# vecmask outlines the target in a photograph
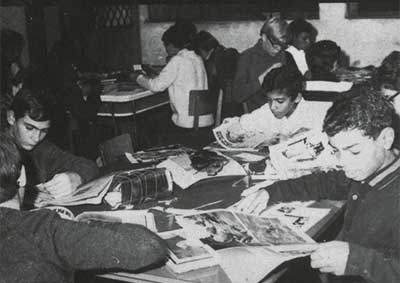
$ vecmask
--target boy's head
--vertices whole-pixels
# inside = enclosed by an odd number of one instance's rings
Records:
[[[3,133],[0,133],[0,172],[0,204],[5,202],[13,198],[16,194],[18,190],[19,186],[17,181],[20,175],[21,171],[21,161],[18,149],[12,138],[7,135]]]
[[[190,40],[189,35],[186,30],[182,28],[179,26],[174,25],[170,27],[163,33],[162,40],[166,50],[168,56],[172,56],[176,54],[187,45]]]
[[[336,101],[328,111],[324,121],[323,129],[329,137],[330,143],[337,150],[339,162],[343,169],[347,177],[359,181],[364,180],[386,165],[391,155],[391,150],[395,135],[394,129],[395,113],[393,107],[390,102],[378,93],[367,87],[357,87],[349,91],[349,98]]]
[[[208,55],[210,54],[211,50],[215,49],[216,47],[220,45],[217,39],[210,33],[206,31],[201,31],[194,37],[193,44],[194,42],[194,47],[196,51],[203,59],[207,59]]]
[[[272,69],[265,77],[262,84],[263,91],[267,96],[270,108],[275,117],[279,119],[290,116],[294,111],[301,98],[300,92],[302,91],[303,77],[299,71],[295,68],[284,66],[278,68]]]
[[[263,45],[264,50],[268,52],[270,55],[274,56],[287,46],[287,28],[288,26],[285,20],[281,19],[279,16],[275,16],[267,19],[267,20],[263,25],[260,31],[260,34]]]
[[[10,132],[13,136],[18,146],[26,150],[31,150],[44,139],[48,132],[51,124],[51,114],[50,112],[52,108],[49,101],[49,94],[47,90],[33,90],[26,88],[22,88],[16,95],[7,114],[7,119],[10,126]]]
[[[395,91],[400,91],[400,51],[393,51],[386,57],[384,59],[378,69],[377,76],[378,83],[380,88],[384,91],[389,93],[390,90]]]
[[[315,40],[318,32],[317,31],[313,25],[303,19],[296,19],[290,23],[288,27],[289,39],[289,44],[293,45],[295,47],[300,50],[307,50],[311,43],[313,43]]]

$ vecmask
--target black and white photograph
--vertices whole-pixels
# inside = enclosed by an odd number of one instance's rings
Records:
[[[0,0],[0,283],[54,283],[188,282],[197,283],[391,283],[400,281],[400,0]],[[205,250],[210,251],[210,257],[194,259]],[[172,259],[171,246],[175,246],[178,256]],[[177,264],[178,257],[187,258],[184,263]],[[178,233],[169,238],[165,233]]]

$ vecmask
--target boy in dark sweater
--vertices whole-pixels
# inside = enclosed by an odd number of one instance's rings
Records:
[[[82,184],[94,179],[98,174],[98,169],[96,165],[93,161],[80,157],[74,155],[61,149],[46,139],[48,133],[54,116],[53,106],[50,99],[51,93],[46,88],[40,89],[22,88],[14,98],[10,108],[7,112],[7,119],[9,126],[6,130],[8,135],[12,138],[17,145],[20,152],[27,176],[27,193],[33,193],[35,188],[39,187],[51,194],[55,199],[69,194]]]
[[[0,268],[0,282],[33,282],[37,283],[56,282],[73,282],[73,276],[74,270],[98,270],[115,269],[132,271],[161,261],[166,257],[166,251],[162,239],[142,226],[129,224],[93,222],[89,224],[79,223],[61,219],[54,211],[46,210],[31,212],[23,212],[2,206],[13,200],[18,190],[17,179],[21,171],[21,162],[17,147],[9,136],[1,134],[0,153]]]
[[[333,282],[377,282],[388,283],[400,282],[400,164],[399,151],[391,146],[395,135],[393,125],[395,112],[391,104],[379,94],[367,88],[357,88],[350,91],[353,98],[337,100],[327,112],[323,128],[329,137],[330,144],[337,149],[337,154],[342,170],[338,171],[311,175],[297,179],[279,182],[248,196],[238,204],[238,209],[247,212],[258,213],[266,208],[267,203],[275,203],[281,201],[323,199],[348,200],[343,227],[336,241],[321,243],[319,247],[311,256],[311,266],[331,275]]]

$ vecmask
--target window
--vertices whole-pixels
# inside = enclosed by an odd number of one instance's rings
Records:
[[[368,0],[364,0],[362,1],[354,1],[347,4],[347,13],[346,17],[350,19],[365,18],[400,18],[400,0],[382,0],[378,1]]]
[[[210,1],[190,0],[182,0],[180,4],[172,2],[174,4],[162,4],[150,2],[148,6],[149,16],[149,21],[154,22],[174,21],[177,19],[181,19],[195,21],[229,21],[252,20],[264,20],[266,14],[280,11],[284,18],[291,19],[297,17],[301,17],[315,19],[319,17],[319,8],[317,0],[299,1],[282,0],[266,1],[249,1],[241,4],[239,0],[220,3],[214,3]]]

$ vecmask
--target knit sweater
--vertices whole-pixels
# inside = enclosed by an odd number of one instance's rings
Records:
[[[26,212],[0,207],[0,283],[11,283],[16,282],[20,283],[73,282],[73,270],[102,270],[109,269],[128,270],[132,271],[163,260],[167,254],[162,240],[156,235],[142,226],[129,224],[93,222],[89,224],[75,222],[62,219],[54,212],[45,210],[33,212]]]
[[[347,204],[343,227],[337,239],[349,243],[350,251],[344,276],[335,278],[334,282],[353,283],[363,282],[390,283],[400,282],[400,157],[371,176],[367,180],[360,182],[349,179],[341,172],[333,172],[310,175],[298,179],[279,182],[267,188],[270,195],[270,202],[275,203],[279,201],[332,199],[337,200],[347,200]]]
[[[284,51],[280,52],[274,56],[269,55],[262,47],[262,40],[260,39],[254,46],[246,50],[240,54],[235,78],[233,82],[233,97],[235,101],[241,103],[245,102],[248,104],[249,112],[265,104],[267,101],[267,96],[261,92],[261,84],[259,80],[260,75],[277,63],[285,63],[284,55]]]

